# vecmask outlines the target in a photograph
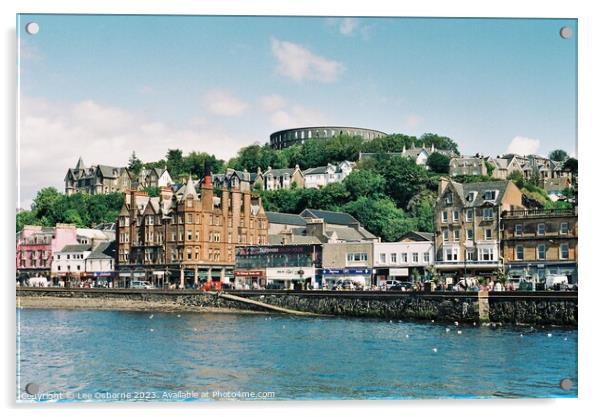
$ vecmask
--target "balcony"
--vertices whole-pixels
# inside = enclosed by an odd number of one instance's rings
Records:
[[[506,211],[502,213],[502,219],[516,219],[535,218],[554,217],[558,217],[577,216],[577,209],[575,208],[573,209],[536,209],[522,210]]]

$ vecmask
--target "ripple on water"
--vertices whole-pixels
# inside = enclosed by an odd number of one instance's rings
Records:
[[[577,396],[577,330],[559,329],[465,326],[461,324],[450,332],[445,332],[447,324],[335,318],[302,318],[277,315],[268,317],[251,315],[182,313],[179,318],[175,314],[154,312],[152,321],[147,313],[110,311],[52,310],[22,309],[20,313],[20,374],[22,383],[44,381],[43,388],[49,390],[93,393],[144,390],[155,392],[194,389],[200,392],[217,389],[231,391],[275,391],[277,399],[334,399],[544,397]],[[567,376],[573,381],[573,387],[568,393],[559,389],[559,381]],[[150,323],[155,331],[149,333]]]

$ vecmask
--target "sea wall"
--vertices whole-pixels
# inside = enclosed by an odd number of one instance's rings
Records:
[[[327,315],[391,319],[478,322],[486,321],[521,324],[539,324],[577,326],[578,312],[577,292],[523,292],[501,293],[451,292],[442,293],[326,291],[228,291],[233,295],[288,309]],[[89,298],[102,299],[110,306],[111,300],[127,300],[139,304],[146,302],[153,306],[160,305],[175,309],[180,307],[189,311],[202,310],[208,308],[265,311],[263,307],[238,301],[224,299],[217,294],[190,290],[171,290],[87,289],[35,288],[19,287],[17,291],[17,297],[62,297],[82,299],[82,304]]]

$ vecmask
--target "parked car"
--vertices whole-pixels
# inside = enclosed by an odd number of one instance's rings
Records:
[[[394,280],[388,280],[381,284],[381,288],[386,290],[390,290],[391,288],[392,287],[397,286],[403,284],[403,282],[402,281]]]
[[[545,282],[545,290],[566,290],[570,288],[567,275],[547,275]]]
[[[400,282],[400,283],[393,285],[388,288],[389,291],[412,291],[413,289],[413,284],[410,282]]]
[[[154,287],[150,282],[146,281],[132,281],[130,287],[130,288],[135,289],[153,289]]]
[[[363,290],[364,286],[360,282],[350,279],[341,279],[337,281],[336,281],[332,288],[332,290]]]

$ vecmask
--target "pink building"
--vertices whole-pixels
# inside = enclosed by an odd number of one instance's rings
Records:
[[[22,231],[17,234],[16,251],[16,263],[17,277],[22,278],[39,275],[50,277],[51,265],[54,253],[61,250],[66,245],[78,244],[76,225],[59,223],[54,227],[32,226],[25,226]]]

